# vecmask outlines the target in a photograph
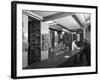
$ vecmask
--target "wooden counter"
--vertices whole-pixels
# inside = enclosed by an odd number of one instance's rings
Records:
[[[36,69],[43,68],[51,68],[64,67],[70,67],[68,66],[72,67],[74,63],[75,65],[76,64],[77,66],[78,60],[78,55],[81,53],[82,49],[77,49],[79,50],[69,51],[64,51],[63,54],[59,55],[56,56],[56,55],[53,57],[43,61],[34,63],[35,64],[32,64],[24,69],[33,69],[36,68],[34,69],[38,68]],[[65,54],[72,54],[70,56]],[[74,61],[75,61],[76,62],[74,62]]]

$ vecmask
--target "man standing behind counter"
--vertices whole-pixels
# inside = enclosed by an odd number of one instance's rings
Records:
[[[81,48],[76,45],[76,41],[75,39],[72,43],[72,51],[76,49],[80,49]]]

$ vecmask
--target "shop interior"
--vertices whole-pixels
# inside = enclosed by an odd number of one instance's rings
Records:
[[[90,44],[91,40],[90,36],[91,30],[90,31],[91,23],[91,14],[87,13],[83,13],[67,12],[48,11],[43,11],[27,10],[23,10],[22,13],[22,23],[23,27],[22,34],[22,50],[22,68],[25,69],[31,69],[48,68],[52,68],[69,67],[74,67],[83,66],[87,66],[87,62],[86,55],[82,55],[83,61],[84,62],[80,62],[80,54],[82,54],[84,46],[84,39],[87,39]],[[73,44],[72,46],[73,41],[74,41],[78,42],[75,44],[80,48],[78,49],[73,49]],[[90,55],[89,57],[91,57]]]

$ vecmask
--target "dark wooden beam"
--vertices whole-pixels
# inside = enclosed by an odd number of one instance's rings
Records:
[[[63,28],[69,31],[73,32],[74,31],[70,29],[58,23],[56,24]]]
[[[72,15],[72,16],[79,25],[83,28],[85,26],[83,25],[82,24],[79,19],[78,19],[76,15]]]
[[[24,11],[24,9],[22,13],[26,15],[37,19],[41,21],[43,20],[43,18],[39,16],[38,15],[31,12],[32,11],[26,11],[28,10]]]

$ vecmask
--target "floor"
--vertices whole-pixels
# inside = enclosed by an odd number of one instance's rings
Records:
[[[43,61],[34,63],[30,65],[29,66],[24,68],[25,69],[34,69],[47,68],[54,68],[67,67],[73,67],[82,66],[86,66],[87,64],[86,58],[87,57],[83,56],[83,62],[82,63],[78,62],[81,60],[79,60],[79,56],[81,53],[81,51],[82,49],[78,50],[70,51],[60,51],[48,59]]]

